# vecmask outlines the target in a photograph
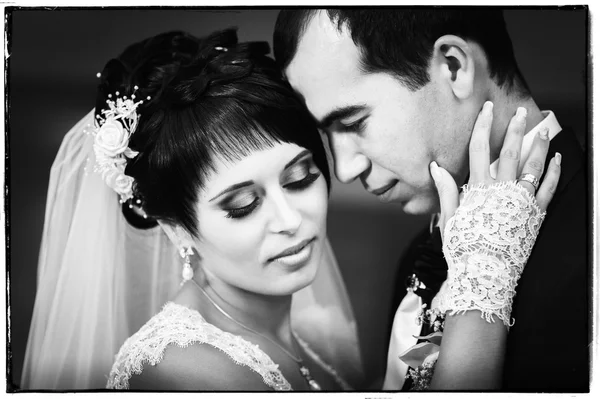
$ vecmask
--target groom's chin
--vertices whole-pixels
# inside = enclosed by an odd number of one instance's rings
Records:
[[[401,206],[406,214],[415,215],[419,215],[430,214],[434,213],[439,212],[439,201],[437,197],[425,196],[415,196],[409,200],[401,202]]]

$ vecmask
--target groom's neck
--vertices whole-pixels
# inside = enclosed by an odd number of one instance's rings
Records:
[[[543,116],[539,108],[531,96],[524,98],[520,96],[508,94],[502,90],[498,90],[491,100],[494,104],[494,118],[491,132],[490,149],[490,154],[492,162],[498,158],[500,153],[509,124],[518,107],[526,107],[527,113],[525,133],[527,133],[543,120]]]

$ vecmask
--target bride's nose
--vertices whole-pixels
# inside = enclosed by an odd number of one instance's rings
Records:
[[[293,202],[292,203],[282,191],[271,197],[273,208],[272,216],[270,222],[270,228],[272,232],[279,233],[289,234],[291,235],[296,233],[302,222],[302,215]]]

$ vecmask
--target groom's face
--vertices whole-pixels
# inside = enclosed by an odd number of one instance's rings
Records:
[[[290,83],[304,99],[309,110],[318,122],[321,130],[327,136],[334,159],[336,177],[345,184],[359,178],[366,189],[383,201],[401,203],[406,212],[415,214],[436,211],[439,205],[436,191],[428,169],[429,162],[435,160],[454,174],[460,167],[461,161],[464,157],[464,150],[458,147],[455,135],[451,133],[458,117],[447,104],[448,96],[442,85],[437,84],[433,76],[430,83],[416,91],[411,91],[389,73],[366,73],[361,70],[361,54],[345,29],[341,32],[332,24],[325,13],[320,13],[312,19],[300,41],[297,51],[285,72]]]

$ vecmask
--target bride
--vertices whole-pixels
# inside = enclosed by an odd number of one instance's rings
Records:
[[[238,44],[234,31],[228,30],[200,40],[179,31],[160,35],[130,46],[121,56],[109,62],[101,73],[96,110],[69,133],[55,162],[42,248],[38,292],[23,381],[25,388],[97,388],[108,380],[106,387],[163,390],[341,390],[360,385],[361,367],[355,323],[335,262],[326,239],[326,216],[329,179],[326,155],[313,122],[266,54],[269,47],[259,43]],[[458,192],[447,172],[434,165],[431,172],[440,190],[447,256],[453,259],[449,276],[457,276],[458,284],[449,284],[441,308],[448,314],[443,343],[431,388],[444,389],[465,378],[456,362],[463,350],[481,360],[481,373],[466,378],[493,379],[501,360],[506,318],[517,281],[537,234],[547,202],[539,199],[558,178],[559,172],[549,173],[535,199],[526,186],[516,182],[516,166],[505,174],[507,182],[478,179],[458,206]],[[481,223],[491,203],[514,207],[502,213],[518,241],[526,242],[520,262],[508,260],[507,245],[488,246],[483,239],[465,247],[453,240],[458,230]],[[470,304],[461,297],[460,281],[485,281],[486,270],[507,278],[491,282],[500,286],[494,309],[483,300]],[[460,264],[481,255],[496,262],[460,268]],[[480,160],[471,176],[490,166]],[[175,278],[175,257],[179,256],[180,278]],[[491,336],[491,344],[483,348],[477,345]],[[521,129],[517,116],[511,130]],[[492,355],[487,358],[477,357],[483,350]],[[484,120],[473,134],[480,135]],[[84,171],[70,167],[86,165]],[[72,213],[70,221],[60,219]]]
[[[325,224],[329,178],[326,155],[312,120],[286,84],[280,79],[266,43],[237,44],[236,32],[228,29],[202,40],[182,32],[164,33],[128,47],[118,58],[109,61],[100,75],[96,108],[67,134],[53,166],[40,259],[37,294],[22,383],[24,389],[97,389],[109,386],[152,389],[163,383],[173,389],[343,389],[347,382],[361,386],[362,368],[355,322],[345,288],[326,238]],[[197,366],[179,369],[197,356],[206,359],[204,373]],[[180,378],[171,385],[159,378],[165,369]],[[144,341],[156,350],[142,358],[137,350]],[[126,343],[111,373],[116,354],[126,339],[141,330]],[[166,367],[174,357],[179,368]],[[146,364],[162,359],[155,368]]]

